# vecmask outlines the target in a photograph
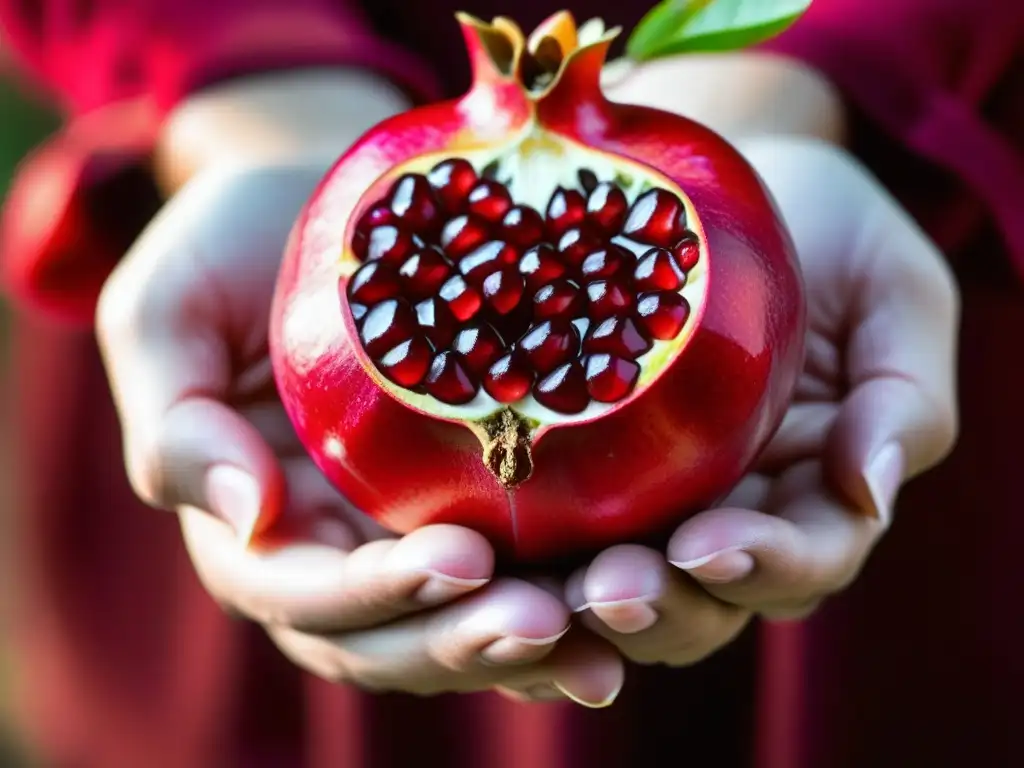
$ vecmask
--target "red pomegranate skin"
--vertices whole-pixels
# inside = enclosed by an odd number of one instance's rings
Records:
[[[582,49],[570,60],[554,88],[534,102],[514,79],[502,77],[482,48],[475,25],[462,22],[475,73],[473,88],[462,98],[417,109],[387,120],[356,143],[325,177],[297,220],[281,269],[272,313],[271,354],[281,397],[302,441],[322,471],[351,502],[389,529],[401,534],[429,524],[450,523],[472,527],[488,537],[502,556],[522,562],[551,559],[660,534],[716,502],[735,485],[780,424],[803,364],[805,321],[803,284],[791,240],[760,177],[732,146],[709,129],[672,113],[608,102],[598,85],[609,42]],[[492,144],[529,120],[583,145],[652,166],[684,189],[698,213],[708,247],[708,295],[690,342],[653,382],[591,422],[543,427],[534,435],[532,477],[508,490],[481,461],[481,441],[465,426],[413,410],[377,385],[380,376],[361,348],[355,324],[339,298],[337,260],[354,221],[387,190],[384,173],[418,155]]]

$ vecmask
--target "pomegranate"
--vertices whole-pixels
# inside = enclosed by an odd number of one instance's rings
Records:
[[[360,139],[325,177],[298,220],[282,266],[272,317],[271,352],[281,397],[303,443],[327,477],[357,506],[396,533],[439,522],[466,525],[486,534],[505,557],[532,562],[660,534],[730,491],[780,423],[802,364],[805,315],[802,281],[787,232],[757,174],[731,145],[707,128],[671,113],[611,102],[603,95],[599,79],[615,31],[594,20],[580,27],[563,11],[526,37],[511,20],[459,17],[475,73],[472,88],[458,100],[421,107],[383,122]]]

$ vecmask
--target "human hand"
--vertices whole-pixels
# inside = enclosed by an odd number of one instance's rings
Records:
[[[806,616],[826,597],[842,590],[856,578],[873,547],[891,523],[896,494],[904,481],[939,463],[953,447],[957,429],[955,350],[959,314],[957,289],[941,255],[876,181],[841,149],[806,139],[777,137],[746,141],[739,146],[767,182],[794,237],[806,282],[809,318],[806,362],[791,409],[755,468],[719,507],[688,519],[673,535],[666,555],[638,546],[619,546],[606,551],[568,580],[567,602],[582,613],[582,622],[638,662],[693,663],[727,643],[753,614],[781,620]]]

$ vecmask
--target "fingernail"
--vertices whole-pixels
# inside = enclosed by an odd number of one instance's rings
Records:
[[[428,571],[428,579],[415,593],[414,600],[426,606],[434,606],[450,602],[469,593],[487,584],[489,579],[467,579],[455,577],[435,571]]]
[[[755,566],[754,558],[748,553],[738,548],[727,548],[701,557],[682,562],[671,562],[675,566],[702,581],[716,583],[726,583],[736,581],[743,578],[751,573]]]
[[[896,496],[903,478],[905,460],[902,446],[895,442],[890,442],[881,447],[868,461],[862,474],[872,498],[876,514],[883,522],[888,523],[891,519]]]
[[[606,708],[612,705],[621,691],[622,686],[621,682],[609,693],[602,698],[598,698],[590,691],[585,692],[585,686],[577,686],[573,681],[563,680],[555,680],[552,685],[566,697],[578,704],[590,709],[599,709]]]
[[[618,601],[589,603],[589,607],[596,616],[613,630],[622,634],[635,634],[650,628],[656,623],[659,617],[657,612],[645,598],[633,598]]]
[[[525,663],[536,660],[540,656],[544,654],[569,631],[569,626],[555,635],[539,639],[508,636],[499,639],[484,648],[480,653],[481,658],[487,663],[493,665],[505,665]]]
[[[246,546],[251,539],[261,510],[261,489],[253,476],[231,465],[216,465],[209,470],[206,476],[206,495],[213,512],[231,525],[240,541]]]
[[[539,684],[528,688],[523,692],[525,697],[531,700],[538,701],[563,701],[565,697],[554,685],[548,684]]]

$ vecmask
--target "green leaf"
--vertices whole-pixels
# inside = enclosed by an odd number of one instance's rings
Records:
[[[687,52],[718,52],[749,47],[775,36],[793,24],[811,5],[812,0],[663,0],[641,20],[627,43],[627,55],[638,61]]]

